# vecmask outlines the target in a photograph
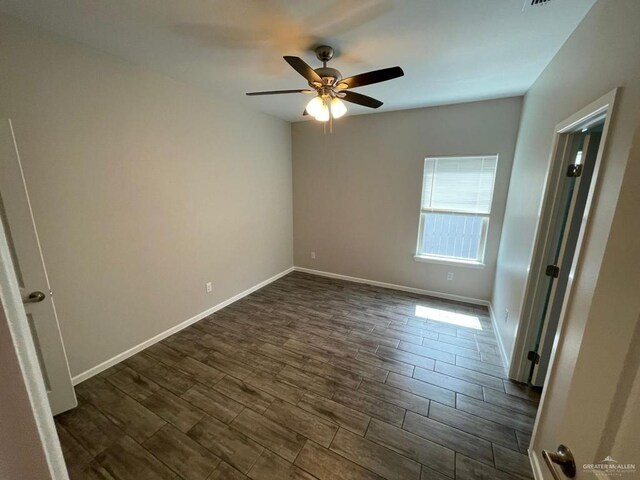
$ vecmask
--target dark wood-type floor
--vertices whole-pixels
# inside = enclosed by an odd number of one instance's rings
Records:
[[[293,273],[77,386],[80,405],[55,419],[72,479],[271,480],[336,479],[359,480],[388,479],[419,480],[532,478],[526,452],[538,401],[537,393],[506,380],[493,331],[485,309],[401,292]],[[476,322],[473,329],[455,323]]]

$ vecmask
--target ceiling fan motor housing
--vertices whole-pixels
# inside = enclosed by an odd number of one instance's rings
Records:
[[[342,78],[340,72],[336,69],[329,67],[321,67],[314,70],[322,79],[324,85],[331,86],[336,84],[336,82]]]
[[[323,63],[323,66],[313,70],[322,78],[323,86],[334,86],[342,77],[338,70],[327,66],[327,62],[331,60],[335,53],[334,49],[331,47],[326,45],[316,46],[314,50],[317,58]]]

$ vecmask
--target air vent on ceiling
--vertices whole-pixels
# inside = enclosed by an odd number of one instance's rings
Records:
[[[553,0],[524,0],[523,11],[534,7],[538,7],[543,6],[549,4]]]

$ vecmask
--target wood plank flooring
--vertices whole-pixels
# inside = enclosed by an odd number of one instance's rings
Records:
[[[275,282],[77,386],[79,407],[55,418],[71,479],[140,480],[235,480],[324,480],[533,479],[526,453],[540,394],[507,379],[487,311],[480,307],[295,272]]]

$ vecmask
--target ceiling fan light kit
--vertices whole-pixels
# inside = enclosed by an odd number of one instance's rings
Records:
[[[339,118],[343,116],[347,111],[347,107],[341,99],[337,98],[333,98],[330,103],[330,108],[333,118]]]
[[[319,115],[321,110],[325,107],[325,103],[321,96],[316,96],[309,101],[306,107],[306,112],[310,115],[315,117]]]
[[[324,122],[328,121],[331,117],[330,111],[328,106],[325,100],[323,98],[322,101],[322,105],[319,110],[315,116],[316,121]]]
[[[309,101],[305,109],[307,114],[313,116],[317,121],[324,122],[328,121],[330,118],[335,119],[342,117],[347,112],[347,108],[343,101],[336,97],[332,98],[327,96],[318,95]]]
[[[307,80],[310,89],[268,91],[246,93],[250,96],[296,93],[311,94],[316,94],[307,104],[304,114],[313,116],[317,121],[325,122],[342,117],[346,114],[347,108],[344,101],[375,109],[380,107],[384,103],[371,97],[351,91],[350,89],[382,82],[403,76],[405,72],[399,67],[393,67],[369,72],[342,79],[341,73],[336,69],[327,66],[327,62],[333,58],[335,52],[332,47],[324,45],[315,49],[316,57],[323,63],[322,67],[313,69],[299,57],[289,56],[283,57],[286,62]]]

